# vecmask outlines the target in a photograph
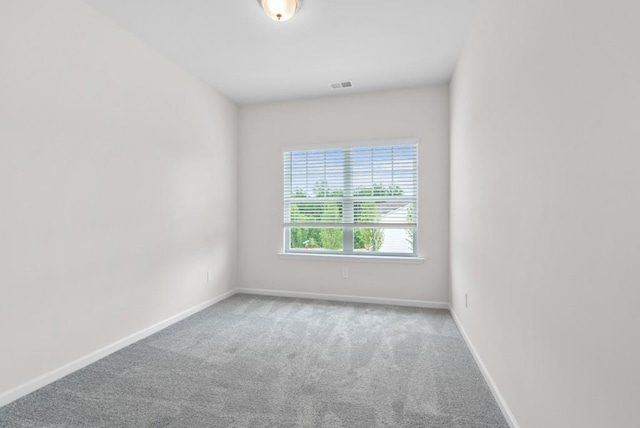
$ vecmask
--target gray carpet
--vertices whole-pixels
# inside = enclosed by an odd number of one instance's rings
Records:
[[[437,310],[241,295],[236,295],[189,318],[122,350],[0,409],[0,427],[385,427],[507,427],[498,407],[449,313],[444,310]]]

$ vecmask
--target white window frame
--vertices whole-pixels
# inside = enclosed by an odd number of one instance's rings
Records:
[[[343,223],[283,224],[283,234],[284,248],[283,255],[304,256],[327,256],[357,258],[389,259],[393,258],[419,259],[419,218],[420,212],[417,208],[420,199],[419,186],[419,140],[415,138],[405,138],[388,140],[364,141],[315,145],[304,145],[286,146],[282,148],[282,153],[311,150],[347,149],[351,148],[402,145],[416,145],[416,159],[415,178],[416,194],[415,199],[416,209],[418,214],[414,220],[413,227],[409,227],[404,223],[395,225],[385,224],[383,228],[378,224],[361,223],[356,225],[346,223],[345,216],[353,215],[353,201],[352,195],[345,195],[339,200],[343,202]],[[358,251],[353,250],[354,238],[354,229],[366,228],[370,227],[389,229],[395,228],[406,229],[413,229],[413,253],[372,252]],[[343,250],[294,249],[290,248],[291,239],[290,231],[291,227],[316,228],[341,228],[343,232]],[[283,216],[289,210],[283,190]],[[352,168],[348,167],[345,171],[345,181],[350,180]],[[287,171],[283,166],[283,180],[287,181]],[[348,158],[344,165],[350,165]],[[345,185],[348,191],[352,186]]]

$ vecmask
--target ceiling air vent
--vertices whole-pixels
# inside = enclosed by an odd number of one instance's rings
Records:
[[[330,83],[329,85],[332,90],[349,88],[353,87],[353,85],[351,81],[345,81],[343,82],[338,82]]]

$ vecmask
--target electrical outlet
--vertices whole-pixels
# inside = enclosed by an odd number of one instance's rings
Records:
[[[349,274],[348,267],[343,267],[342,273],[342,277],[345,279],[349,277]]]
[[[207,282],[210,282],[211,280],[212,275],[211,271],[207,271]]]
[[[468,293],[465,292],[464,296],[465,300],[465,308],[468,308]]]

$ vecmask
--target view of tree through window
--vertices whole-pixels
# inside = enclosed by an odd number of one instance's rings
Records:
[[[313,195],[308,195],[299,188],[293,194],[290,210],[292,223],[341,223],[343,216],[342,202],[322,202],[323,198],[343,198],[343,190],[330,189],[326,181],[316,182]],[[310,248],[330,250],[342,250],[343,231],[339,228],[300,228],[292,227],[291,232],[291,248]],[[354,230],[354,249],[378,252],[384,241],[384,230],[379,228],[368,228]],[[375,201],[354,202],[354,223],[377,223],[379,219]],[[402,196],[402,190],[398,186],[388,187],[379,184],[372,187],[355,189],[354,196]],[[313,198],[313,203],[296,203],[296,198],[308,198]]]
[[[413,235],[417,226],[415,219],[417,196],[417,148],[415,144],[306,151],[285,152],[285,215],[286,249],[295,251],[365,253],[415,254]]]

